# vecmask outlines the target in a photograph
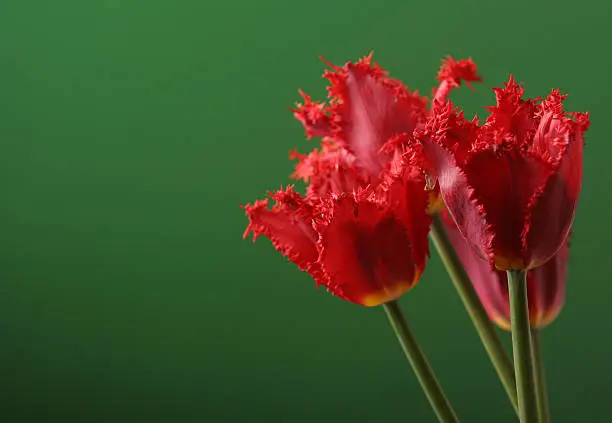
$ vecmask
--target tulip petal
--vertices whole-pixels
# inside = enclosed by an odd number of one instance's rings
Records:
[[[343,138],[347,148],[355,154],[361,167],[371,175],[377,175],[389,159],[387,155],[380,152],[381,147],[394,135],[402,133],[412,133],[419,122],[420,114],[413,117],[414,98],[406,93],[399,93],[395,88],[386,84],[384,79],[378,79],[365,67],[349,65],[346,72],[346,96],[343,103],[344,121],[351,123],[344,128]],[[424,102],[417,97],[418,102],[424,106]]]
[[[403,223],[407,229],[412,247],[413,256],[417,266],[424,268],[426,260],[429,255],[429,242],[428,238],[431,222],[431,217],[427,212],[430,205],[430,192],[425,190],[425,179],[420,170],[404,159],[400,173],[394,177],[389,176],[386,188],[390,204],[396,215]]]
[[[295,118],[304,126],[306,135],[308,139],[315,137],[320,137],[322,138],[331,136],[334,129],[332,118],[332,108],[322,102],[314,102],[309,95],[300,90],[299,93],[302,97],[305,103],[297,103],[296,108],[291,110]]]
[[[493,234],[492,245],[495,252],[494,263],[498,270],[520,269],[525,267],[531,259],[525,256],[522,244],[522,234],[526,222],[528,205],[534,191],[538,190],[543,184],[548,173],[544,166],[534,159],[509,151],[499,154],[491,150],[475,153],[470,156],[463,169],[467,177],[467,181],[479,203],[483,206],[489,228]]]
[[[326,279],[317,261],[319,253],[317,246],[317,235],[308,219],[298,218],[299,208],[303,200],[299,194],[292,191],[292,187],[288,187],[285,191],[281,190],[270,195],[277,200],[273,208],[268,208],[268,199],[258,200],[254,203],[243,207],[248,217],[250,222],[244,233],[244,238],[253,232],[253,242],[261,235],[267,237],[278,251],[298,266],[301,270],[309,272],[318,283],[324,283]]]
[[[441,195],[448,209],[450,215],[465,238],[470,240],[470,244],[481,257],[487,260],[493,265],[494,257],[492,246],[493,240],[493,235],[487,222],[485,210],[483,206],[475,195],[474,190],[468,183],[467,175],[459,168],[450,152],[439,144],[427,138],[422,138],[423,152],[430,163],[435,173]]]
[[[472,90],[471,82],[481,82],[482,78],[477,74],[477,67],[471,58],[456,61],[452,56],[448,56],[442,61],[442,65],[437,75],[437,79],[440,83],[439,87],[433,90],[433,94],[436,100],[441,102],[446,101],[452,89],[457,88],[464,82]]]
[[[582,168],[584,139],[580,129],[569,143],[558,165],[558,169],[550,174],[545,184],[533,196],[529,203],[527,223],[524,230],[522,242],[524,250],[532,252],[531,267],[535,267],[549,260],[556,252],[568,235],[574,218],[582,183]]]
[[[367,200],[357,200],[347,195],[333,200],[330,206],[332,210],[331,217],[321,232],[320,247],[321,252],[320,261],[331,281],[338,286],[345,297],[354,302],[367,306],[375,306],[395,299],[408,290],[418,279],[421,270],[417,269],[411,256],[411,243],[405,228],[389,209]]]

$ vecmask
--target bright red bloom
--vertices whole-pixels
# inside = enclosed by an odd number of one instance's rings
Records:
[[[381,200],[370,190],[363,190],[355,194],[331,195],[323,199],[305,199],[289,188],[269,194],[276,204],[270,209],[267,205],[268,200],[261,200],[244,207],[250,220],[244,236],[252,232],[255,240],[260,234],[268,237],[276,249],[297,265],[302,270],[309,272],[318,285],[324,285],[334,294],[348,301],[367,306],[379,305],[397,298],[417,283],[424,269],[427,244],[427,233],[419,229],[427,218],[422,204],[401,218],[397,216],[389,203]]]
[[[440,191],[447,207],[463,236],[470,241],[475,250],[498,270],[531,269],[541,265],[550,259],[563,245],[572,224],[582,182],[582,151],[584,143],[583,133],[589,127],[588,114],[563,112],[562,101],[565,97],[555,90],[545,99],[522,99],[524,89],[511,78],[503,89],[495,89],[497,106],[489,107],[490,114],[483,126],[475,119],[470,122],[450,104],[436,103],[426,129],[420,136],[431,172],[437,179]]]
[[[423,127],[429,114],[426,98],[419,95],[417,91],[411,92],[401,81],[387,77],[388,73],[377,64],[372,62],[371,54],[354,63],[347,63],[342,67],[327,63],[333,69],[325,72],[323,76],[331,83],[328,87],[329,102],[313,102],[309,96],[300,91],[305,102],[293,110],[294,115],[304,126],[308,137],[319,137],[333,142],[346,149],[354,157],[356,166],[372,181],[376,180],[394,157],[397,150],[386,147],[389,143],[401,147],[400,139],[405,145],[415,129]],[[462,80],[469,82],[481,80],[476,73],[476,67],[471,59],[456,61],[450,57],[443,64],[438,75],[440,86],[437,92],[437,98],[445,99],[451,89],[459,86]]]
[[[447,218],[445,222],[446,229],[452,244],[468,274],[480,299],[484,306],[491,320],[504,329],[509,330],[511,326],[507,272],[492,270],[489,264],[476,254],[460,233],[451,219]],[[527,271],[527,283],[529,311],[531,326],[535,328],[541,328],[551,323],[559,314],[563,306],[566,295],[566,274],[569,248],[567,239],[559,251],[547,262],[541,266]]]

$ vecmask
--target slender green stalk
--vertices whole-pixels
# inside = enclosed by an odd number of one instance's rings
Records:
[[[538,412],[535,385],[534,369],[531,342],[531,335],[527,294],[526,271],[522,270],[507,271],[508,276],[513,350],[519,409],[519,415],[521,423],[538,423]]]
[[[383,305],[384,309],[395,332],[403,350],[415,373],[440,423],[460,423],[454,411],[437,380],[426,358],[407,323],[402,311],[397,301],[392,301]]]
[[[536,392],[537,394],[537,401],[539,420],[540,423],[549,423],[550,419],[547,387],[541,347],[541,331],[538,329],[532,329],[532,345]]]
[[[439,214],[434,214],[431,232],[431,238],[468,313],[500,379],[515,410],[518,414],[518,404],[514,368],[511,360],[499,337],[495,327],[489,318],[464,268],[449,239]]]

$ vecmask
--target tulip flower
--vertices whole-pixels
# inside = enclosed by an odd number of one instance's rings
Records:
[[[300,90],[304,102],[292,110],[295,118],[303,124],[308,138],[316,137],[322,138],[325,145],[335,144],[334,150],[344,149],[352,164],[368,182],[378,183],[389,169],[390,162],[402,154],[409,143],[414,130],[423,128],[429,116],[428,99],[422,96],[416,91],[412,91],[400,81],[389,77],[387,72],[377,64],[372,62],[372,53],[353,63],[347,63],[342,67],[326,62],[331,68],[322,75],[331,83],[328,87],[329,102],[317,102]],[[462,81],[468,83],[480,80],[476,67],[471,59],[456,61],[451,56],[444,61],[438,76],[439,87],[434,91],[437,99],[445,99],[453,88],[459,87]],[[309,156],[293,155],[302,160],[309,160]],[[303,178],[305,173],[298,171],[297,176]],[[303,166],[300,160],[299,166]]]
[[[425,212],[426,196],[421,189],[421,196],[411,203],[410,213],[399,217],[388,202],[381,199],[371,190],[363,190],[354,194],[339,194],[313,200],[296,193],[290,186],[269,195],[276,202],[272,208],[268,208],[268,200],[260,200],[244,207],[250,221],[244,236],[252,232],[254,240],[262,234],[270,239],[275,248],[304,271],[308,272],[318,285],[322,285],[342,299],[365,306],[376,306],[396,299],[417,283],[424,269],[427,252],[427,231],[413,230],[429,220]]]
[[[427,114],[427,99],[416,92],[412,92],[398,80],[389,78],[387,73],[378,64],[373,64],[371,54],[354,63],[347,63],[344,68],[328,63],[331,68],[322,75],[331,83],[328,88],[330,101],[326,103],[313,102],[309,96],[299,91],[305,101],[294,110],[294,116],[304,125],[307,137],[320,137],[334,140],[353,154],[359,167],[373,179],[377,177],[391,158],[390,154],[380,151],[385,143],[395,135],[404,133],[411,134],[418,127],[424,124]]]
[[[469,122],[451,103],[435,102],[431,118],[422,132],[415,136],[421,140],[431,173],[436,178],[444,202],[458,229],[477,254],[489,262],[491,268],[508,272],[508,293],[517,389],[519,416],[522,423],[536,423],[541,412],[540,389],[535,387],[532,347],[526,271],[546,264],[565,244],[572,225],[582,184],[582,152],[585,132],[589,125],[588,113],[567,113],[562,109],[565,96],[555,89],[544,99],[523,99],[524,89],[511,78],[503,89],[495,89],[497,105],[488,108],[490,114],[482,126],[475,118]]]
[[[503,89],[495,89],[497,105],[489,108],[490,114],[482,126],[476,119],[469,121],[449,103],[437,102],[425,130],[418,135],[430,165],[430,171],[437,180],[442,197],[459,230],[477,252],[499,270],[520,270],[531,269],[546,263],[564,244],[573,221],[582,183],[582,152],[584,141],[583,134],[589,127],[588,113],[565,113],[562,103],[566,96],[554,89],[546,99],[522,99],[524,89],[511,78]]]

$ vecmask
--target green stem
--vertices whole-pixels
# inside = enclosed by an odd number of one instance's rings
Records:
[[[522,270],[507,271],[510,303],[512,338],[514,357],[515,373],[516,377],[519,409],[519,415],[521,423],[538,423],[538,415],[535,385],[534,369],[532,353],[530,324],[527,293],[526,271]]]
[[[541,331],[537,329],[532,329],[532,345],[536,392],[537,394],[537,401],[539,420],[540,423],[549,423],[550,421],[547,386],[541,348]]]
[[[499,337],[495,327],[491,321],[449,239],[439,214],[434,214],[431,232],[431,238],[468,313],[500,379],[515,410],[518,414],[518,404],[514,368],[511,360]]]
[[[441,423],[459,423],[458,419],[436,378],[409,326],[397,301],[392,301],[383,305],[385,311],[401,345],[403,350],[415,373],[433,409]]]

